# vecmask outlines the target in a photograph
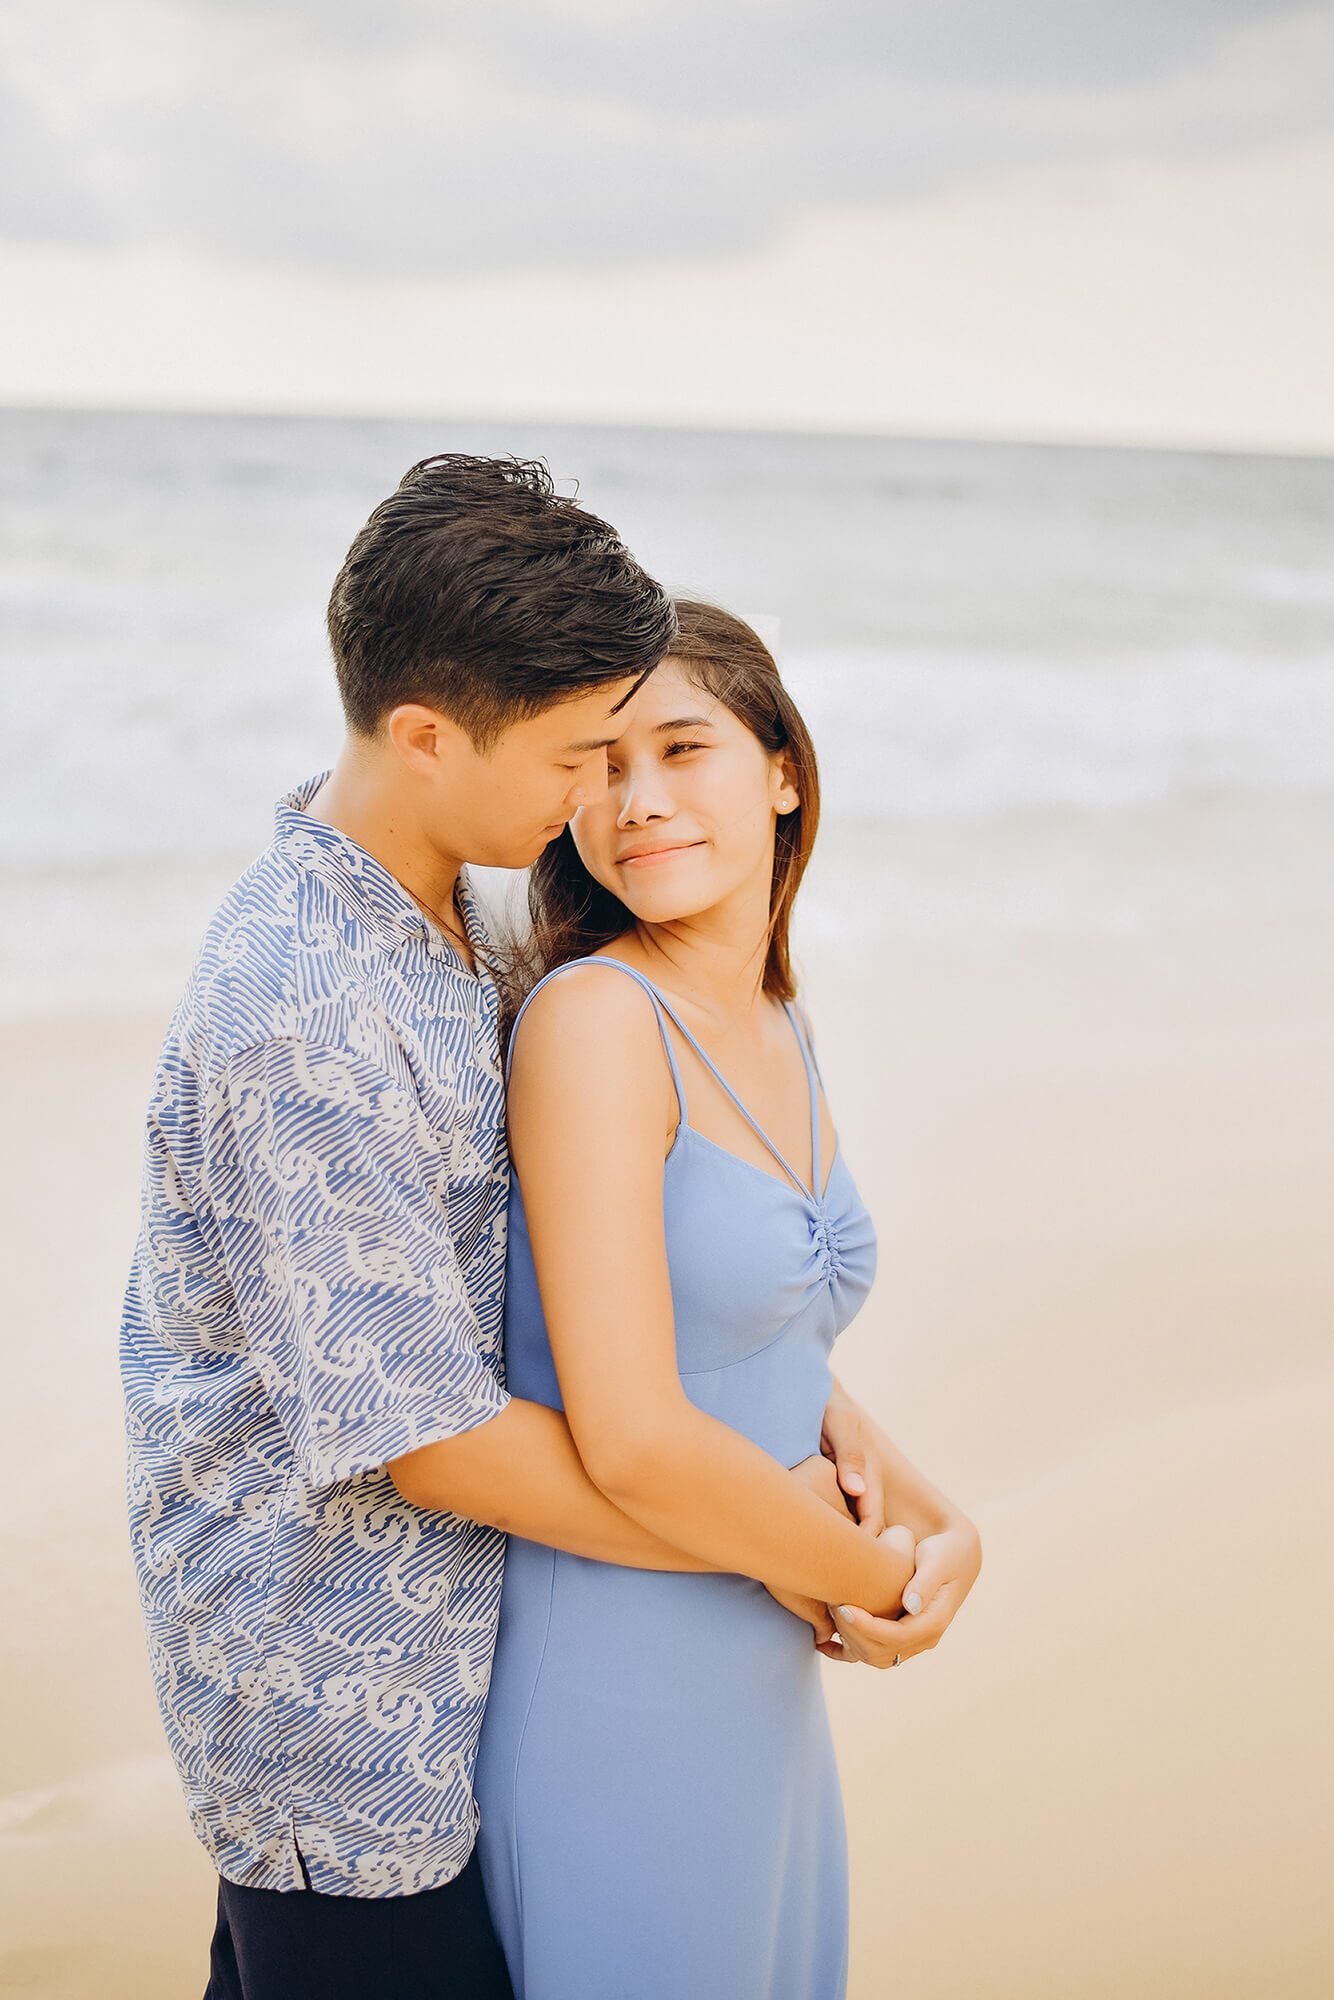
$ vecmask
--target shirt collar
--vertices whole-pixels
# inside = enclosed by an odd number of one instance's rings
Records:
[[[429,921],[401,883],[382,864],[341,830],[308,813],[307,808],[329,775],[327,771],[314,776],[280,801],[275,810],[275,841],[298,865],[308,868],[339,889],[390,946],[400,944],[405,936],[420,938],[433,954],[453,963],[464,976],[473,977],[437,925]],[[478,899],[464,867],[458,875],[456,899],[482,984],[491,984],[483,963],[489,942]]]

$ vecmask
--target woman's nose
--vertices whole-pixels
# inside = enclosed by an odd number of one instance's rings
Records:
[[[637,773],[632,771],[625,775],[619,785],[617,823],[620,828],[645,824],[652,819],[667,817],[670,813],[670,803],[649,772]]]

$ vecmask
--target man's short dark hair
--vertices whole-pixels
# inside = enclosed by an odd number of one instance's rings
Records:
[[[443,453],[416,464],[359,531],[334,585],[326,620],[348,727],[364,736],[374,734],[387,714],[403,703],[421,703],[451,717],[485,750],[508,726],[591,689],[648,673],[667,652],[675,631],[675,613],[665,591],[641,569],[609,525],[556,493],[549,469],[542,463]]]

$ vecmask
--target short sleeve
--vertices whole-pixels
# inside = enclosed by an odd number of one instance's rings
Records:
[[[398,1078],[349,1051],[285,1039],[255,1045],[232,1059],[209,1093],[205,1140],[206,1193],[251,1356],[301,1467],[316,1485],[350,1478],[422,1445],[471,1429],[499,1413],[509,1400],[478,1344],[477,1322],[460,1271],[442,1200],[443,1157],[406,1071]]]

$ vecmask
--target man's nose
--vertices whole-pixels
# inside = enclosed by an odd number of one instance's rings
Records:
[[[606,798],[608,789],[607,759],[605,751],[588,772],[582,774],[577,784],[567,796],[567,804],[574,810],[599,803]]]

